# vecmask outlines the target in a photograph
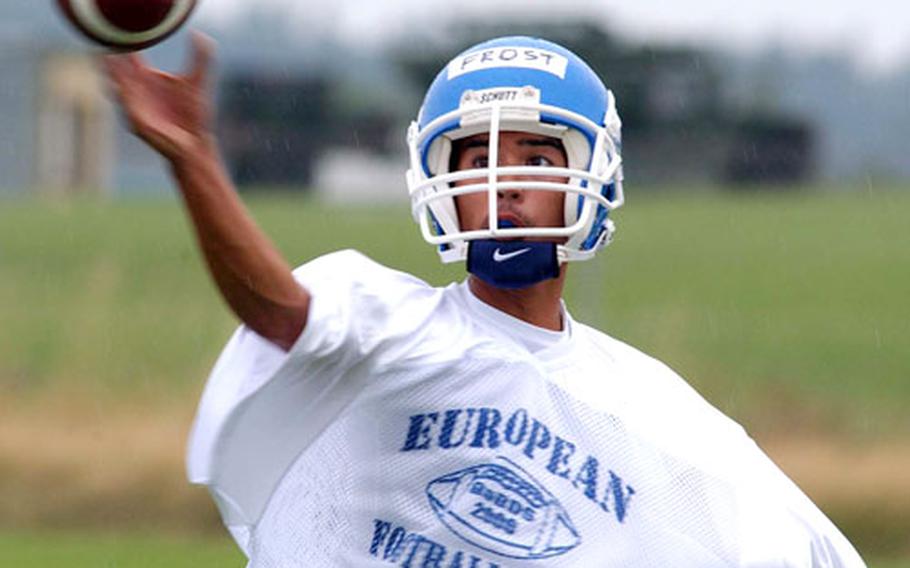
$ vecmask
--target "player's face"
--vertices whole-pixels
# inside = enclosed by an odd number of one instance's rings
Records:
[[[498,214],[500,223],[506,221],[517,227],[564,227],[564,194],[560,192],[535,190],[508,189],[498,191]],[[540,166],[567,167],[566,152],[558,139],[530,133],[507,131],[500,133],[499,146],[499,166]],[[462,230],[486,229],[489,225],[488,195],[486,190],[454,197],[460,224]],[[454,170],[461,170],[488,167],[488,134],[482,133],[457,141],[454,146]],[[500,181],[519,181],[526,179],[564,183],[566,178],[534,176],[530,178],[523,176],[499,176]],[[456,186],[480,182],[485,180],[472,179],[456,182]]]

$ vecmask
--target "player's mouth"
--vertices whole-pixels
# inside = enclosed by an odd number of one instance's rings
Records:
[[[527,224],[523,218],[516,214],[510,212],[508,213],[500,213],[497,218],[497,227],[501,229],[516,228],[521,228],[527,226]]]
[[[497,220],[497,227],[500,229],[508,229],[525,227],[527,225],[522,218],[512,213],[499,213]],[[496,238],[496,240],[505,242],[510,241],[519,241],[524,239],[521,237],[503,237],[501,236]],[[489,226],[489,221],[484,225]]]

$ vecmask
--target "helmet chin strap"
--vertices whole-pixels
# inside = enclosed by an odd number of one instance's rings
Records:
[[[499,288],[514,289],[526,288],[545,280],[558,277],[560,273],[557,252],[557,244],[553,242],[523,241],[504,241],[491,239],[469,241],[467,260],[467,271],[488,283]]]

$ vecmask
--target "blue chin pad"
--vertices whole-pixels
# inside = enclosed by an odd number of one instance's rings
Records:
[[[467,259],[467,271],[488,283],[499,288],[516,289],[525,288],[559,275],[559,265],[557,255],[557,246],[555,242],[505,241],[490,239],[470,241]]]

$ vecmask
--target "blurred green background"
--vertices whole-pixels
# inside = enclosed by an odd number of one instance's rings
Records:
[[[567,300],[573,315],[669,363],[715,404],[739,421],[853,541],[872,567],[910,566],[910,328],[910,193],[904,187],[869,187],[857,192],[762,190],[733,193],[678,189],[635,195],[616,215],[618,231],[616,242],[594,261],[571,267]],[[0,201],[0,530],[0,566],[243,566],[243,556],[233,547],[204,491],[187,485],[181,468],[185,439],[206,374],[235,323],[208,280],[180,205],[174,199],[71,200]],[[422,242],[404,204],[348,208],[287,196],[261,196],[248,200],[252,212],[293,264],[339,248],[356,247],[377,260],[440,285],[463,277],[462,266],[441,266],[432,248]]]
[[[571,0],[515,3],[335,0],[202,1],[190,25],[145,54],[154,66],[174,72],[185,66],[190,27],[218,39],[215,109],[218,136],[232,179],[245,191],[251,210],[293,265],[340,247],[357,247],[379,261],[441,285],[464,277],[462,266],[441,266],[433,249],[422,242],[403,201],[404,133],[431,78],[463,47],[493,36],[523,34],[553,39],[580,54],[616,93],[623,122],[623,158],[629,203],[617,213],[617,242],[592,262],[572,266],[566,298],[573,315],[668,362],[716,405],[739,421],[851,539],[874,568],[910,567],[910,225],[910,165],[904,149],[910,124],[910,11],[892,0],[824,5],[771,0],[730,10],[705,0],[684,3]],[[205,377],[235,323],[209,280],[161,159],[120,125],[95,62],[96,54],[61,17],[54,2],[0,2],[0,393],[0,567],[244,566],[205,491],[187,484],[183,469],[185,441]],[[316,196],[337,201],[386,200],[349,207],[318,202]]]

